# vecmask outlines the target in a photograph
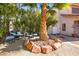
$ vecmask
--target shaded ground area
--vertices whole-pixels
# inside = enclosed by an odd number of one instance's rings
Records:
[[[3,55],[7,54],[8,55],[9,53],[13,53],[11,54],[15,53],[16,56],[17,52],[21,50],[22,48],[23,50],[23,45],[24,39],[18,39],[20,40],[15,40],[17,41],[13,42],[2,44],[0,46],[0,54]]]
[[[56,37],[62,38],[62,41],[65,42],[70,42],[74,44],[78,44],[79,46],[79,37],[74,37],[62,35],[57,35]],[[52,37],[53,37],[53,36],[52,35]]]
[[[14,42],[9,44],[2,45],[0,46],[0,54],[1,56],[11,56],[12,55],[12,56],[46,56],[47,55],[47,56],[79,56],[79,38],[72,38],[72,37],[64,36],[64,38],[62,38],[63,43],[62,43],[62,47],[59,48],[60,48],[48,54],[42,54],[43,53],[36,54],[23,49],[23,42],[24,42],[24,39],[17,40]],[[75,45],[73,45],[74,43]],[[78,45],[76,46],[76,45]]]

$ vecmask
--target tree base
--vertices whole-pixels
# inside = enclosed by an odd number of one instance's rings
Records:
[[[59,48],[60,46],[61,48],[62,43],[60,39],[56,38],[54,39],[49,39],[45,41],[35,40],[31,40],[31,39],[26,41],[24,44],[24,47],[28,50],[34,53],[45,53],[43,54],[49,53]]]

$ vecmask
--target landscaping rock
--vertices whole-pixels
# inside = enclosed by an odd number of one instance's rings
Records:
[[[52,51],[52,47],[49,45],[45,45],[47,46],[41,46],[41,52],[46,54],[47,53],[53,52]]]
[[[35,41],[34,43],[37,45],[42,46],[47,45],[49,44],[45,41]]]
[[[33,41],[27,40],[24,45],[25,45],[25,46],[27,49],[28,50],[35,53],[40,53],[41,51],[41,50],[40,46],[36,45]]]
[[[62,41],[58,38],[56,38],[52,39],[56,42],[58,42],[62,43]]]
[[[30,41],[25,45],[28,50],[31,51],[32,51],[32,48],[34,44],[32,41]]]
[[[55,50],[59,48],[59,46],[60,48],[62,44],[60,42],[56,42],[56,44],[55,42],[53,46],[52,46]]]
[[[41,52],[47,54],[45,53],[49,53],[57,49],[61,46],[61,41],[58,39],[52,39],[54,40],[48,39],[50,40],[42,41],[37,40],[39,41],[37,41],[27,40],[24,45],[26,46],[24,47],[28,48],[26,49],[34,53],[40,53]]]
[[[40,46],[39,46],[35,44],[34,44],[32,48],[32,52],[35,53],[40,53],[41,51],[41,50]]]
[[[29,42],[30,40],[25,40],[24,45],[25,47]]]
[[[47,40],[46,43],[51,46],[56,42],[53,40]]]

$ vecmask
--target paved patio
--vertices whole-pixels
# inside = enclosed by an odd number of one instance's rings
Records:
[[[13,43],[2,45],[0,45],[0,56],[79,56],[79,38],[74,38],[65,36],[62,40],[63,41],[62,45],[63,46],[58,49],[48,54],[41,54],[43,53],[36,54],[23,49],[23,45],[24,39],[17,40]]]

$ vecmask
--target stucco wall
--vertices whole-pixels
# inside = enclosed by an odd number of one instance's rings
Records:
[[[57,27],[59,33],[66,35],[72,35],[72,34],[74,31],[73,25],[75,20],[79,20],[79,16],[75,16],[71,15],[67,16],[61,16],[61,14],[72,14],[72,9],[71,11],[72,8],[68,9],[66,9],[64,10],[58,11],[56,15],[56,20],[59,22],[54,26]],[[65,23],[66,23],[66,31],[62,31],[62,24]],[[53,33],[53,30],[52,32],[53,28],[50,28],[48,32],[49,33]]]
[[[61,16],[60,19],[60,24],[61,28],[60,29],[60,33],[66,35],[72,35],[72,34],[74,31],[73,25],[75,20],[79,20],[79,16]],[[62,31],[62,24],[65,23],[66,25],[66,31]]]

